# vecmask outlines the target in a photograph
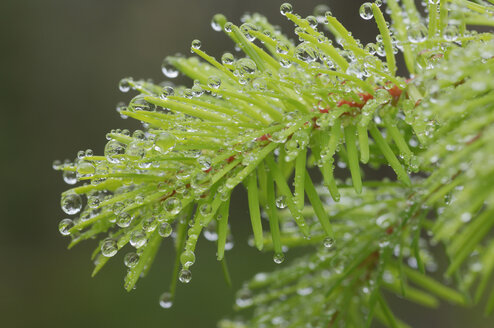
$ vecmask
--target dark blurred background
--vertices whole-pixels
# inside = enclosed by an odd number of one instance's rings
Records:
[[[65,216],[59,207],[59,194],[68,187],[63,182],[60,173],[51,170],[53,159],[74,158],[78,150],[90,148],[101,155],[105,141],[105,134],[112,128],[140,128],[136,122],[121,120],[114,109],[117,102],[129,100],[129,95],[121,94],[117,87],[118,81],[126,76],[164,80],[159,66],[165,56],[179,52],[188,53],[191,39],[200,39],[205,50],[216,57],[233,48],[227,37],[210,29],[210,18],[216,13],[222,13],[237,24],[243,12],[260,12],[288,32],[293,28],[279,12],[280,0],[181,0],[0,0],[0,7],[0,191],[0,327],[175,327],[213,327],[221,317],[237,315],[233,312],[234,292],[226,287],[213,244],[201,238],[192,283],[179,286],[176,302],[171,310],[162,310],[158,304],[158,296],[168,288],[172,263],[171,242],[165,242],[148,277],[140,281],[135,291],[127,294],[123,288],[124,268],[120,254],[96,278],[90,278],[92,266],[89,256],[96,243],[87,241],[69,252],[66,248],[68,241],[58,233],[58,222]],[[246,245],[250,227],[246,205],[240,190],[233,196],[237,200],[231,213],[236,247],[227,254],[235,290],[256,272],[274,269],[270,254],[260,254]],[[438,312],[398,303],[391,304],[415,327],[490,327],[477,311],[460,310],[443,305]],[[376,33],[374,23],[361,20],[357,11],[362,1],[291,0],[295,11],[303,16],[311,14],[314,7],[322,2],[330,6],[334,14],[366,43],[373,40]]]

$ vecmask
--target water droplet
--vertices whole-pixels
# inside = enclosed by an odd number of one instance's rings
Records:
[[[169,198],[165,200],[164,205],[165,210],[171,215],[173,216],[179,214],[182,208],[182,204],[180,200],[176,197],[169,197]]]
[[[419,23],[413,25],[408,28],[408,37],[409,41],[413,43],[417,43],[424,42],[427,38],[428,32],[427,27],[423,24]]]
[[[125,203],[121,202],[117,202],[113,205],[112,209],[113,213],[117,215],[122,212],[122,211],[125,207]]]
[[[191,186],[196,194],[201,194],[207,190],[210,186],[211,181],[211,177],[210,175],[206,173],[201,171],[196,174],[193,178],[191,182]]]
[[[275,255],[274,253],[273,260],[276,264],[280,264],[284,262],[285,258],[284,253],[276,253]]]
[[[173,299],[171,293],[168,292],[164,292],[160,297],[159,299],[159,303],[162,308],[167,309],[172,307],[173,303]]]
[[[136,266],[139,261],[139,256],[134,252],[129,252],[131,253],[127,253],[124,257],[124,263],[128,268],[132,268]]]
[[[220,32],[221,30],[221,26],[220,22],[225,19],[225,16],[221,14],[218,14],[214,15],[211,21],[211,26],[214,31]]]
[[[58,226],[59,230],[60,233],[65,236],[70,235],[69,229],[70,230],[74,225],[74,224],[72,220],[68,218],[61,220]]]
[[[236,305],[240,307],[240,308],[244,308],[252,305],[253,304],[252,293],[250,289],[246,288],[242,288],[238,293],[236,299]]]
[[[100,198],[96,196],[91,196],[93,197],[88,197],[88,205],[89,207],[94,209],[100,206],[101,202],[101,200]]]
[[[171,235],[173,230],[172,231],[172,226],[168,223],[167,222],[163,222],[159,227],[158,234],[159,232],[160,236],[165,238],[170,236]]]
[[[287,54],[289,51],[289,46],[287,44],[280,42],[278,42],[276,46],[276,52],[280,54]]]
[[[227,52],[222,55],[221,60],[224,65],[233,65],[233,64],[235,60],[233,54]]]
[[[282,15],[286,16],[287,13],[292,13],[293,9],[292,5],[288,3],[283,3],[280,7],[280,11]]]
[[[217,89],[220,87],[221,83],[221,79],[219,77],[215,76],[211,76],[210,78],[209,76],[207,83],[210,88]]]
[[[381,7],[383,3],[383,1],[381,0],[376,0],[373,2],[377,5],[375,6]]]
[[[257,67],[254,61],[248,58],[242,58],[237,61],[235,65],[240,75],[248,75],[256,73]]]
[[[154,217],[150,217],[144,220],[142,228],[143,228],[143,231],[147,232],[151,232],[155,230],[156,229],[158,224],[158,220]]]
[[[217,225],[215,220],[213,220],[204,228],[203,233],[204,237],[209,241],[216,241],[218,238],[217,229]],[[218,216],[221,220],[221,215],[219,215]]]
[[[252,82],[252,87],[256,90],[261,91],[265,91],[268,89],[267,82],[264,78],[260,77],[259,78],[255,78]]]
[[[182,269],[179,274],[179,281],[183,283],[188,283],[190,282],[192,277],[191,272],[190,270],[186,269]]]
[[[177,140],[175,136],[171,134],[166,132],[163,132],[157,136],[155,140],[154,147],[155,150],[160,152],[163,154],[165,154],[171,151],[175,146]]]
[[[449,25],[444,29],[443,33],[444,39],[451,42],[456,41],[456,40],[458,36],[458,30],[456,26],[454,25]]]
[[[108,257],[112,257],[117,253],[118,249],[116,241],[111,238],[106,238],[101,245],[101,252],[103,256]]]
[[[362,18],[366,20],[369,20],[373,18],[373,15],[372,4],[368,2],[362,4],[359,10],[359,13]]]
[[[319,23],[326,23],[325,20],[324,21],[327,12],[331,12],[330,9],[330,7],[324,4],[318,4],[320,5],[316,5],[313,11],[313,15],[317,18]]]
[[[197,39],[196,39],[194,40],[193,40],[191,44],[191,48],[196,49],[200,49],[201,45],[201,41]]]
[[[143,246],[147,243],[147,238],[145,233],[141,231],[133,231],[130,237],[130,243],[133,247],[138,248],[142,247]]]
[[[204,89],[199,85],[201,84],[197,83],[191,88],[192,94],[195,97],[199,97],[204,94]]]
[[[224,30],[226,33],[230,33],[231,32],[233,27],[233,23],[229,22],[226,22],[224,26]]]
[[[93,176],[95,171],[95,168],[93,164],[89,162],[85,161],[82,161],[77,164],[77,176],[81,178],[85,178]]]
[[[199,209],[202,216],[207,217],[212,214],[212,206],[208,203],[204,203],[206,204],[202,204]]]
[[[323,243],[324,247],[329,248],[331,248],[334,244],[334,239],[330,237],[328,237],[324,239]]]
[[[110,140],[106,145],[104,151],[105,156],[109,163],[117,164],[120,163],[121,159],[121,155],[125,154],[126,145],[115,140]]]
[[[170,86],[165,86],[162,90],[161,98],[163,99],[167,99],[169,96],[173,96],[174,94],[174,88]]]
[[[211,169],[212,165],[212,161],[210,157],[208,156],[204,156],[204,155],[197,158],[197,161],[200,166],[202,170],[206,171],[210,169]]]
[[[169,64],[169,60],[165,58],[163,61],[161,68],[164,75],[169,78],[175,78],[177,77],[179,72],[174,67]]]
[[[275,203],[277,208],[282,209],[286,208],[287,204],[286,200],[286,196],[284,195],[280,195],[282,196],[277,197]]]
[[[65,170],[64,172],[63,170],[63,178],[64,182],[70,185],[72,185],[76,183],[77,181],[76,172],[74,171],[69,171]]]
[[[130,83],[131,79],[129,78],[124,78],[120,80],[119,85],[119,89],[120,91],[125,93],[129,91],[130,89]]]
[[[128,227],[132,221],[133,219],[133,217],[127,212],[120,212],[117,217],[116,223],[119,227],[124,228]]]
[[[227,237],[225,245],[225,250],[227,251],[233,249],[234,245],[234,241],[233,236],[232,234],[228,234]]]
[[[306,21],[308,22],[311,27],[315,29],[317,27],[318,23],[318,21],[316,17],[310,15],[306,17]]]
[[[295,55],[298,59],[307,63],[309,63],[313,62],[318,58],[317,53],[313,46],[308,42],[303,42],[296,47],[295,51]]]
[[[194,252],[190,251],[191,250],[187,250],[183,252],[182,253],[180,257],[181,263],[184,267],[188,267],[192,266],[195,262],[196,258]]]
[[[246,38],[251,42],[252,42],[257,38],[250,33],[253,31],[258,31],[257,27],[254,25],[249,23],[245,23],[240,26],[240,29],[243,33]]]
[[[64,194],[61,199],[61,207],[63,211],[67,214],[71,215],[79,213],[82,207],[82,200],[80,196],[74,192],[66,194]]]
[[[298,147],[303,149],[304,148],[309,144],[310,138],[309,133],[305,130],[297,130],[292,136],[292,140],[296,141],[298,144],[300,146]]]
[[[55,170],[60,170],[63,166],[61,161],[59,160],[54,160],[52,164],[52,168]]]
[[[376,44],[372,43],[368,43],[365,47],[364,50],[370,54],[370,55],[374,55],[377,51],[377,47]],[[370,60],[366,60],[369,62],[373,61],[375,59],[368,59]],[[366,62],[364,62],[364,65],[366,65]],[[366,58],[364,60],[368,58],[366,56]]]

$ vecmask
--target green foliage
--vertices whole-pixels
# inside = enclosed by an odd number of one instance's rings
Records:
[[[314,15],[304,19],[293,13],[290,5],[283,4],[280,12],[295,24],[300,44],[292,42],[258,14],[244,16],[240,27],[218,14],[213,19],[212,28],[224,31],[245,54],[242,58],[226,52],[220,62],[203,51],[199,40],[192,41],[194,57],[168,56],[163,63],[163,74],[172,79],[180,72],[194,81],[191,88],[127,78],[120,82],[121,91],[138,90],[139,95],[117,109],[121,115],[142,121],[143,131],[112,130],[107,136],[104,157],[81,151],[74,162],[55,163],[67,183],[89,182],[63,192],[61,206],[67,214],[80,216],[60,221],[60,232],[72,238],[69,248],[87,239],[107,234],[93,253],[96,274],[112,256],[129,244],[136,249],[124,257],[129,268],[124,287],[130,291],[149,270],[163,238],[174,237],[177,255],[170,291],[162,295],[161,306],[171,307],[176,281],[189,282],[199,235],[217,242],[217,257],[227,272],[224,252],[231,246],[228,215],[231,191],[243,182],[247,191],[254,246],[263,251],[273,251],[274,262],[282,264],[287,248],[309,246],[312,251],[273,272],[258,274],[238,292],[236,308],[254,307],[254,315],[246,322],[222,320],[219,327],[366,327],[376,319],[390,327],[408,327],[394,316],[382,292],[391,293],[427,307],[437,307],[440,299],[463,306],[479,303],[487,291],[486,314],[494,309],[494,289],[488,288],[494,267],[494,242],[491,235],[494,222],[494,82],[494,45],[492,33],[480,33],[466,29],[469,24],[494,26],[494,7],[484,1],[429,1],[423,18],[412,0],[387,0],[391,24],[387,23],[378,2],[362,4],[361,15],[365,20],[374,19],[380,32],[375,43],[363,45],[327,10],[318,6]],[[443,243],[450,263],[444,275],[453,279],[456,287],[447,287],[430,274],[438,269],[432,246]],[[390,166],[397,178],[373,181],[365,177],[370,170]],[[396,75],[399,50],[410,75],[409,79]],[[334,174],[336,167],[348,167],[349,180],[340,179],[345,173]],[[322,174],[322,185],[313,182],[316,170]],[[317,28],[327,28],[334,41]]]

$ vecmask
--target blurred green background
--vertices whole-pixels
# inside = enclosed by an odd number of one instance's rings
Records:
[[[53,159],[74,158],[78,150],[90,148],[102,154],[106,132],[113,128],[140,128],[136,122],[121,119],[114,109],[117,102],[130,100],[128,95],[118,92],[117,83],[123,77],[163,79],[160,68],[162,58],[178,52],[187,53],[192,39],[200,39],[206,52],[216,56],[233,48],[227,37],[210,29],[210,18],[219,11],[238,24],[243,12],[260,12],[288,32],[293,28],[279,12],[280,0],[181,0],[0,0],[0,127],[1,171],[0,217],[0,327],[213,327],[221,317],[238,315],[233,312],[234,291],[226,287],[220,265],[215,261],[215,246],[204,239],[200,241],[197,264],[193,268],[193,278],[191,284],[179,286],[176,302],[171,310],[162,310],[158,304],[158,297],[169,285],[173,255],[170,241],[165,241],[149,276],[139,282],[136,291],[127,294],[123,288],[124,267],[121,253],[96,278],[90,278],[92,266],[89,256],[97,242],[86,242],[69,252],[66,248],[68,241],[58,233],[57,224],[65,216],[59,207],[59,194],[67,188],[59,173],[51,170]],[[231,216],[236,247],[227,254],[235,289],[256,272],[275,269],[270,254],[261,254],[246,245],[250,227],[243,191],[236,191]],[[439,311],[426,310],[397,301],[391,305],[415,327],[493,327],[476,311],[461,310],[443,305]],[[315,5],[322,3],[330,5],[334,14],[365,42],[373,41],[376,31],[374,23],[361,21],[357,9],[363,1],[292,0],[295,11],[304,16],[311,14]],[[296,255],[288,252],[288,259]]]

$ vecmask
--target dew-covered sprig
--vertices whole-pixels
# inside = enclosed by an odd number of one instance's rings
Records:
[[[302,244],[315,245],[317,250],[272,273],[258,273],[237,292],[236,307],[240,309],[254,307],[254,316],[246,322],[223,320],[219,327],[257,327],[278,324],[284,327],[300,327],[309,324],[314,327],[338,326],[342,322],[352,321],[352,326],[361,327],[369,325],[374,317],[388,326],[391,320],[405,326],[400,320],[395,318],[389,310],[383,292],[398,294],[408,300],[427,307],[437,308],[440,299],[459,305],[467,303],[464,295],[428,277],[425,272],[436,271],[438,267],[426,242],[416,232],[421,230],[426,211],[409,206],[406,197],[409,191],[395,183],[385,182],[370,182],[364,187],[362,195],[357,195],[349,188],[341,188],[341,201],[335,204],[326,189],[318,187],[318,194],[324,198],[324,210],[331,215],[333,228],[338,238],[336,242],[325,239],[323,248],[318,242],[326,236],[322,228],[315,219],[311,224],[314,237],[310,240],[306,240],[290,227],[290,212],[280,211],[284,243],[290,247]],[[314,216],[317,208],[308,206],[302,211],[309,216]],[[405,281],[401,275],[407,276]]]
[[[483,168],[491,162],[492,83],[488,77],[493,65],[492,33],[480,33],[467,29],[470,24],[494,26],[493,5],[465,0],[427,1],[424,18],[412,0],[386,0],[391,24],[384,19],[382,1],[361,4],[360,17],[378,26],[376,42],[363,45],[333,15],[327,6],[317,6],[314,15],[304,18],[294,13],[291,4],[282,4],[280,13],[293,23],[298,42],[291,41],[259,14],[244,15],[239,27],[220,14],[213,16],[211,28],[225,33],[240,51],[226,52],[218,59],[208,55],[199,39],[191,42],[192,57],[170,56],[163,61],[162,71],[169,80],[182,74],[193,80],[189,88],[167,81],[159,83],[123,78],[119,85],[121,92],[137,92],[129,103],[116,106],[120,116],[142,121],[143,130],[111,130],[103,156],[95,156],[91,150],[78,152],[76,160],[54,163],[68,184],[83,183],[62,194],[61,206],[66,214],[79,216],[60,221],[60,233],[71,236],[70,248],[83,240],[102,237],[93,255],[96,274],[110,258],[129,245],[134,248],[124,256],[124,264],[129,268],[124,287],[131,291],[139,278],[147,273],[164,238],[173,238],[177,255],[170,288],[160,299],[161,307],[172,307],[177,280],[189,283],[199,236],[217,243],[217,257],[227,272],[224,252],[233,246],[229,225],[230,194],[235,187],[245,185],[253,235],[252,247],[273,252],[273,262],[281,264],[289,247],[310,246],[318,251],[266,277],[270,283],[251,283],[239,292],[238,307],[259,306],[248,327],[270,324],[296,328],[308,322],[316,327],[348,322],[348,326],[362,327],[371,323],[374,316],[391,328],[405,325],[393,316],[381,290],[385,288],[424,305],[437,305],[436,296],[458,304],[465,304],[468,297],[444,286],[426,276],[427,269],[434,270],[435,263],[420,232],[434,233],[434,242],[444,242],[453,261],[446,274],[453,275],[472,254],[483,249],[492,250],[492,242],[481,244],[491,229],[492,172]],[[461,291],[467,290],[479,275],[482,287],[486,285],[494,267],[492,255],[482,257],[482,271],[471,272]],[[368,181],[365,172],[387,166],[395,173],[392,181]],[[396,75],[401,50],[408,76]],[[409,286],[406,279],[436,295],[432,296]],[[314,178],[314,168],[322,174],[322,187]],[[244,323],[224,322],[224,327],[245,327]],[[252,298],[249,294],[260,288],[267,289]],[[493,310],[494,298],[491,294],[487,310]],[[428,215],[438,215],[437,221],[429,222]],[[476,302],[483,295],[477,291]]]

